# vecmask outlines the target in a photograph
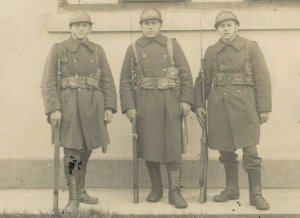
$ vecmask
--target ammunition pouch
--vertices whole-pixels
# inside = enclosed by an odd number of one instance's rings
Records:
[[[99,80],[95,78],[87,76],[69,76],[61,79],[60,84],[61,84],[61,88],[78,88],[95,89],[100,89],[99,84]]]
[[[241,73],[218,73],[213,75],[212,82],[215,85],[221,86],[230,85],[253,85],[254,87],[255,83],[254,82],[252,72],[251,74]]]
[[[150,89],[157,89],[180,88],[180,80],[178,75],[179,73],[178,69],[174,67],[169,67],[167,70],[166,76],[164,77],[140,77],[137,84],[139,88]]]

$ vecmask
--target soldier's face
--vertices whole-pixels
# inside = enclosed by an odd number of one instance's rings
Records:
[[[87,36],[91,31],[91,24],[87,22],[79,22],[75,23],[70,26],[70,30],[73,37],[79,39],[83,39],[87,37]]]
[[[144,36],[148,38],[152,38],[157,36],[157,35],[160,31],[161,26],[161,22],[158,20],[152,19],[154,20],[147,20],[142,22],[141,25],[142,31]]]
[[[231,20],[221,22],[217,27],[217,30],[220,35],[220,37],[224,40],[230,41],[230,40],[234,39],[239,28],[239,26],[235,21]]]

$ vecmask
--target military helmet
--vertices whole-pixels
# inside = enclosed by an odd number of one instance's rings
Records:
[[[234,20],[239,26],[240,24],[240,23],[237,17],[233,12],[229,11],[222,11],[216,16],[215,25],[214,25],[216,29],[218,25],[218,24],[226,20]]]
[[[71,25],[78,22],[87,22],[91,24],[91,25],[94,23],[92,23],[90,15],[86,12],[81,10],[77,10],[79,11],[76,11],[72,14],[71,15],[69,21],[69,25]]]
[[[144,10],[143,10],[140,16],[140,24],[144,21],[152,19],[159,20],[162,24],[163,20],[162,22],[162,16],[159,10],[155,8],[148,8]]]

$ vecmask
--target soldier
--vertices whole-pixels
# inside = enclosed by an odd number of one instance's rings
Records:
[[[69,25],[71,36],[66,40],[56,44],[52,48],[46,61],[44,74],[42,80],[42,93],[44,101],[45,111],[49,121],[61,120],[61,140],[64,151],[64,162],[65,176],[69,190],[69,201],[65,208],[65,213],[72,213],[78,210],[80,202],[88,204],[97,204],[98,199],[88,195],[85,189],[85,180],[87,164],[93,149],[102,147],[102,152],[105,154],[109,140],[106,124],[112,121],[113,115],[116,111],[116,92],[112,74],[103,49],[100,45],[94,43],[88,40],[87,36],[91,31],[93,24],[90,17],[86,12],[80,10],[73,13],[70,18]],[[60,82],[61,92],[59,97],[57,91],[57,73],[61,71],[61,78]],[[58,69],[58,62],[60,62],[60,69]]]
[[[219,150],[220,154],[219,160],[224,165],[226,176],[226,189],[213,198],[215,202],[224,202],[239,198],[238,171],[238,166],[236,150],[242,148],[243,152],[243,159],[242,157],[243,168],[247,171],[249,180],[250,204],[261,210],[265,210],[269,208],[268,202],[263,198],[261,189],[261,163],[262,159],[258,156],[256,144],[259,145],[260,129],[260,124],[267,122],[271,108],[271,87],[270,76],[262,53],[257,43],[244,38],[238,35],[238,31],[240,23],[235,14],[229,11],[222,11],[216,16],[215,27],[221,38],[217,43],[209,47],[206,52],[204,62],[206,95],[208,99],[208,144],[211,149]],[[202,101],[202,90],[201,77],[196,78],[195,89],[195,110],[202,129],[205,125],[206,121],[206,110],[203,106]]]
[[[120,81],[120,95],[122,111],[132,121],[137,115],[138,123],[139,154],[145,161],[152,186],[151,191],[147,198],[147,202],[158,202],[163,195],[163,190],[161,178],[160,167],[161,163],[165,164],[167,169],[169,182],[169,203],[173,205],[177,208],[186,208],[188,205],[186,201],[182,196],[180,188],[182,143],[180,122],[182,117],[186,117],[190,112],[192,103],[194,99],[193,95],[192,78],[190,68],[183,52],[179,44],[175,39],[171,39],[161,34],[160,30],[163,22],[161,14],[159,10],[150,8],[143,11],[140,16],[140,23],[143,36],[130,46],[127,50],[122,69]],[[137,90],[137,105],[135,105],[132,95],[131,84],[131,60],[135,58],[138,89]]]

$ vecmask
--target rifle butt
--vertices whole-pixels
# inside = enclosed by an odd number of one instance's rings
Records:
[[[138,151],[137,147],[138,143],[137,144],[138,139],[137,130],[137,121],[135,118],[132,122],[132,134],[133,152],[133,200],[136,205],[139,201],[139,189],[138,172],[139,169],[138,164]]]
[[[207,137],[207,134],[206,129],[202,129],[201,147],[200,162],[200,172],[199,181],[200,193],[199,202],[201,203],[205,203],[207,200],[207,176],[208,158]]]
[[[183,117],[181,119],[181,124],[182,140],[182,152],[185,153],[186,153],[186,148],[188,144],[188,137],[187,128],[186,119],[187,118]]]
[[[53,201],[53,212],[55,215],[59,214],[58,201],[58,196],[54,196]]]
[[[134,204],[138,204],[139,202],[139,192],[138,188],[134,188],[133,190],[134,198]]]
[[[54,173],[53,190],[53,210],[54,214],[58,214],[59,212],[58,205],[59,199],[58,201],[59,193],[59,167],[60,151],[60,147],[56,145],[54,147]]]
[[[206,187],[200,187],[200,193],[199,202],[202,203],[206,203],[207,201],[207,191]]]
[[[138,162],[137,151],[133,161],[134,162],[133,171],[133,182],[134,180],[133,187],[133,199],[135,204],[139,203],[139,189],[138,172]],[[137,150],[136,148],[133,150]]]

